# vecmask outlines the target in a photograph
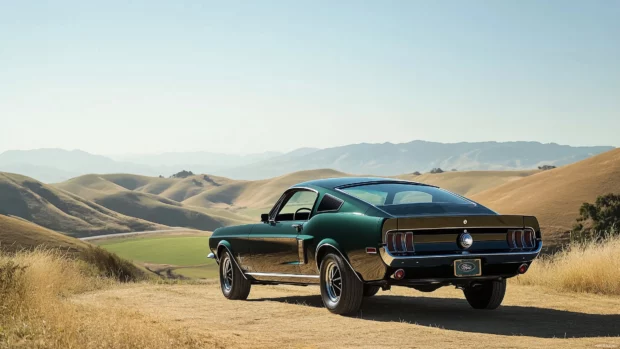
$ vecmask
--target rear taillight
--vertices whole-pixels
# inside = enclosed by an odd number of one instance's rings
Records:
[[[536,239],[535,232],[530,229],[519,229],[515,230],[508,230],[507,234],[506,239],[508,246],[512,249],[522,249],[533,248],[535,247]]]
[[[415,250],[413,240],[413,232],[390,232],[386,234],[386,244],[389,252],[400,253],[414,252]]]

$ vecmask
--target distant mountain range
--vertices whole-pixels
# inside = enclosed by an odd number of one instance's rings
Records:
[[[183,169],[199,173],[208,173],[236,179],[264,179],[302,170],[329,168],[348,173],[382,175],[397,175],[416,171],[425,172],[437,167],[447,170],[502,170],[533,169],[544,164],[559,166],[572,163],[615,148],[610,146],[576,147],[551,143],[545,144],[537,142],[482,142],[442,143],[421,141],[396,144],[390,143],[375,144],[363,143],[322,149],[310,148],[301,148],[285,154],[273,152],[245,155],[232,155],[204,152],[184,152],[153,155],[130,155],[112,158],[76,150],[69,151],[60,149],[14,150],[0,154],[0,171],[20,173],[48,183],[61,181],[84,174],[130,173],[152,176],[162,175],[166,177]]]

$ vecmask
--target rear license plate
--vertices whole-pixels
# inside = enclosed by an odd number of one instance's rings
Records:
[[[454,273],[456,277],[464,277],[479,276],[482,274],[481,269],[481,259],[461,259],[454,261]]]

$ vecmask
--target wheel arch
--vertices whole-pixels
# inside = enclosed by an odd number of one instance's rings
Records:
[[[223,251],[227,251],[231,256],[234,263],[246,281],[248,279],[243,270],[238,263],[233,252],[232,253],[232,248],[231,243],[225,240],[221,240],[218,244],[216,250],[217,252],[216,257],[219,265]]]
[[[338,253],[360,281],[364,283],[364,281],[357,271],[354,269],[347,257],[343,252],[339,244],[335,240],[327,238],[321,241],[317,246],[315,253],[315,261],[317,269],[320,273],[321,262],[325,255],[326,255],[330,252]]]

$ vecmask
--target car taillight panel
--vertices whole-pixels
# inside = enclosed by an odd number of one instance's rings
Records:
[[[535,232],[531,229],[516,229],[514,230],[508,230],[506,238],[508,245],[511,249],[527,249],[534,248],[536,244],[536,237]]]
[[[389,252],[398,253],[416,252],[415,251],[413,240],[413,232],[390,232],[386,234],[386,244]]]

